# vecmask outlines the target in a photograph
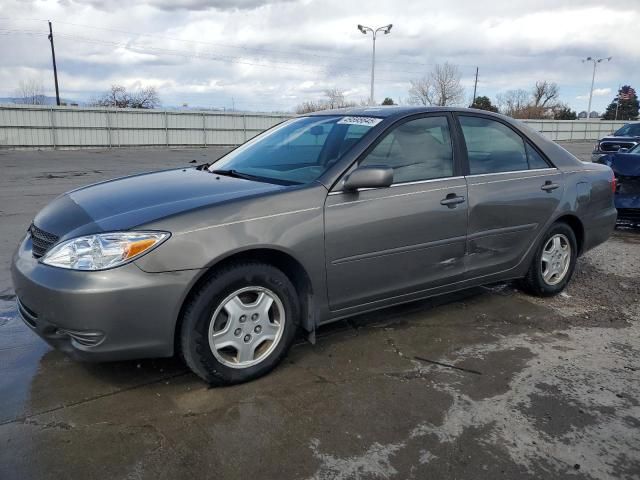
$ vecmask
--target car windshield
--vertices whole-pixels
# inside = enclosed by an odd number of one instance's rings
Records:
[[[296,118],[282,123],[258,136],[228,154],[210,166],[209,170],[213,172],[283,184],[302,184],[314,181],[331,167],[382,119],[373,117],[351,116],[315,116]]]
[[[629,153],[640,154],[640,143],[636,145],[629,150]]]
[[[632,124],[626,124],[614,133],[615,136],[640,136],[640,123],[636,123]]]

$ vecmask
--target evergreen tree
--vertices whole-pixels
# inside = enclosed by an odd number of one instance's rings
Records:
[[[576,112],[566,105],[563,105],[554,111],[554,120],[576,120],[578,117]]]
[[[492,104],[490,99],[486,96],[479,96],[475,98],[475,101],[469,106],[472,108],[484,110],[498,113],[498,108]]]
[[[628,85],[625,85],[620,88],[617,96],[608,106],[602,118],[605,120],[612,120],[616,119],[616,108],[617,110],[617,120],[634,120],[638,117],[640,104],[635,89]]]

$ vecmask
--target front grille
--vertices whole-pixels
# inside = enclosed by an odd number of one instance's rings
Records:
[[[600,142],[600,150],[603,152],[616,152],[620,148],[625,148],[629,149],[636,145],[636,142],[623,141],[619,142],[610,141],[606,142]]]
[[[620,194],[627,195],[640,195],[640,177],[624,176],[620,175],[616,175],[617,188],[616,192]]]
[[[618,209],[618,221],[634,223],[635,224],[640,224],[640,209]]]
[[[29,229],[31,235],[32,243],[32,253],[35,258],[40,258],[58,241],[59,237],[53,234],[46,232],[42,230],[37,227],[32,223]]]

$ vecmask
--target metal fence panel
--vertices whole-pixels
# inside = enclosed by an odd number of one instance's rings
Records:
[[[285,114],[247,113],[232,112],[152,110],[16,105],[0,106],[0,148],[89,148],[149,146],[179,146],[238,145],[276,124],[293,117]],[[580,121],[522,120],[525,124],[554,140],[565,141],[590,141],[598,139],[621,127],[625,122],[602,121],[596,120]]]
[[[560,120],[522,120],[523,123],[547,136],[553,140],[560,141],[594,141],[610,134],[621,127],[628,122],[618,121],[602,121],[598,120],[582,121]]]

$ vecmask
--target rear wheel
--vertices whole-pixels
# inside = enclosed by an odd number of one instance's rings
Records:
[[[526,277],[522,280],[521,285],[527,292],[539,296],[550,296],[558,294],[565,288],[573,273],[577,257],[577,244],[574,232],[570,226],[561,221],[552,225],[545,235],[533,259]]]
[[[229,265],[214,274],[189,300],[184,313],[180,339],[182,355],[188,366],[199,376],[212,385],[239,383],[253,379],[265,374],[275,367],[286,354],[294,339],[299,319],[299,302],[295,288],[285,274],[273,266],[261,263],[248,262]]]

